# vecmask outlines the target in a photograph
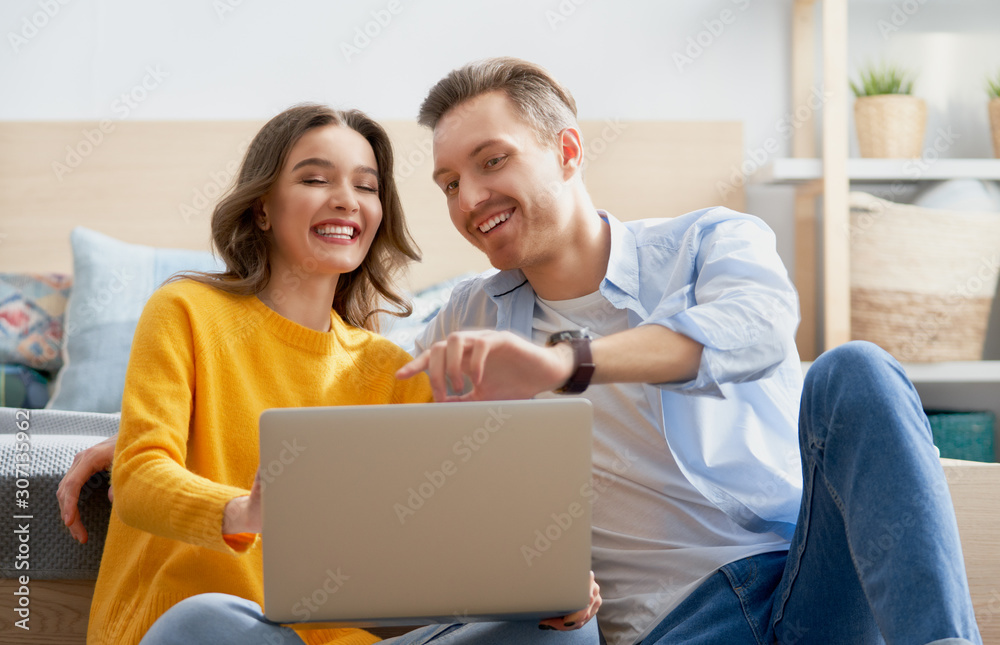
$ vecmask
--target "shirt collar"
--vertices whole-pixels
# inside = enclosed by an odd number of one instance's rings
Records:
[[[639,282],[638,255],[634,233],[626,226],[609,213],[598,209],[598,214],[609,224],[611,235],[611,247],[608,266],[605,277],[601,285],[601,291],[605,292],[605,283],[612,285],[620,292],[637,301],[639,294]]]
[[[631,230],[609,213],[598,209],[597,214],[609,224],[611,237],[611,248],[608,267],[600,288],[604,292],[604,283],[608,283],[634,300],[638,300],[638,258],[634,234]],[[513,291],[526,284],[527,280],[520,269],[500,271],[487,278],[484,284],[484,289],[489,296],[495,299]]]

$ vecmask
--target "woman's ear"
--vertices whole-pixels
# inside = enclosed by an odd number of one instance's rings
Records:
[[[559,132],[558,137],[558,146],[561,164],[567,174],[567,178],[579,170],[584,161],[584,151],[581,132],[575,127],[568,127]]]
[[[253,213],[255,224],[263,231],[268,231],[271,225],[267,212],[267,207],[264,198],[260,198],[254,202],[253,209]]]

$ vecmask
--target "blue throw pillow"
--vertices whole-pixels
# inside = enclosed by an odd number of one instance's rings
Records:
[[[122,394],[132,338],[140,315],[148,298],[171,275],[184,270],[218,271],[223,269],[223,263],[208,252],[177,249],[164,249],[126,243],[94,231],[79,227],[71,232],[74,267],[73,286],[67,306],[64,329],[64,366],[57,376],[53,396],[47,407],[53,409],[95,412],[118,412],[121,408]]]

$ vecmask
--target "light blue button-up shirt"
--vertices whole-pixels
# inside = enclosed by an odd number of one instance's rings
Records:
[[[622,223],[606,212],[597,211],[611,228],[611,252],[607,272],[598,289],[616,308],[628,310],[629,327],[656,323],[704,344],[699,372],[692,381],[644,385],[644,390],[654,409],[662,409],[662,431],[676,462],[691,484],[741,526],[755,532],[774,532],[790,540],[797,517],[802,485],[796,426],[803,375],[794,341],[798,320],[798,298],[775,248],[774,233],[758,218],[717,206],[669,219],[651,219]],[[511,331],[530,339],[536,295],[521,270],[491,271],[459,284],[446,304],[415,343],[418,353],[454,330],[489,328]]]

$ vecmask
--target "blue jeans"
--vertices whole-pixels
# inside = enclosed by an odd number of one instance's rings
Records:
[[[895,359],[871,343],[852,342],[823,354],[807,372],[801,403],[799,430],[804,482],[803,499],[789,553],[762,554],[727,564],[687,598],[642,641],[642,645],[666,645],[675,643],[736,644],[880,643],[901,644],[981,643],[970,596],[951,498],[918,395]]]
[[[266,620],[258,603],[228,594],[208,593],[192,597],[178,603],[157,620],[141,641],[140,645],[303,645],[303,640],[291,629]],[[596,620],[591,620],[580,629],[572,631],[539,630],[537,622],[471,623],[456,625],[435,625],[419,628],[402,636],[380,641],[392,645],[422,645],[426,643],[437,645],[501,645],[515,643],[528,643],[532,645],[598,645],[599,639]]]

